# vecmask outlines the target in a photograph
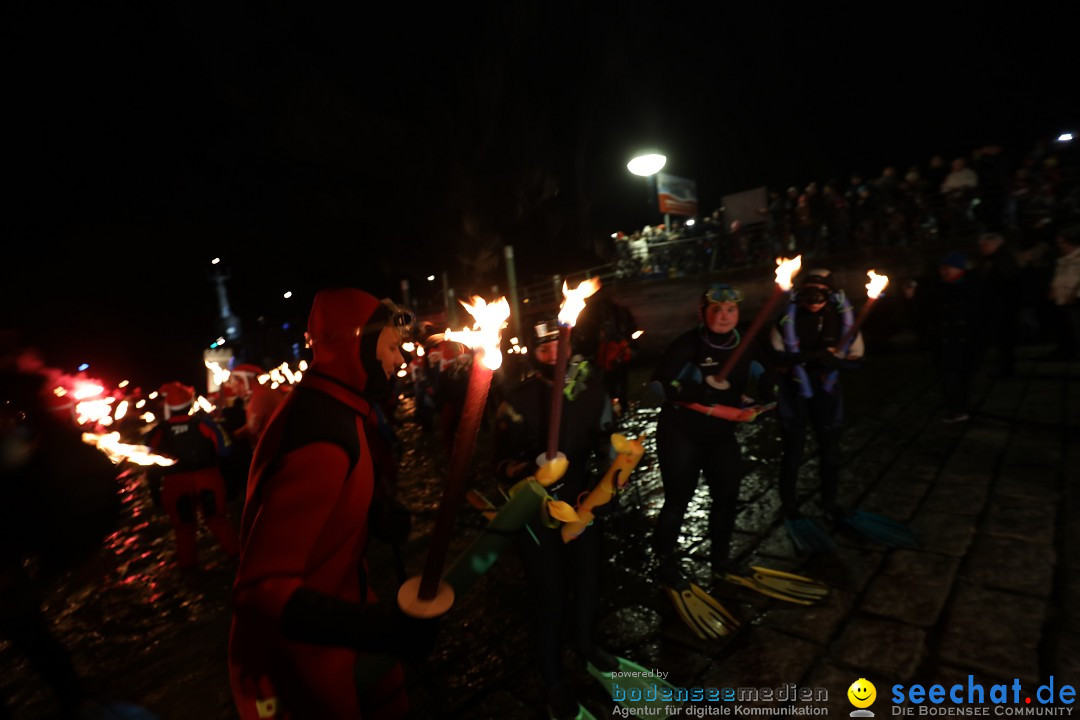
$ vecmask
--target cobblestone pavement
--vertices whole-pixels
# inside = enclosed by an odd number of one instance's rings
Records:
[[[655,565],[648,541],[663,499],[652,437],[657,411],[634,408],[624,419],[624,433],[646,433],[648,450],[616,515],[605,523],[600,636],[604,646],[643,665],[671,672],[670,682],[683,687],[775,687],[788,684],[829,690],[829,715],[846,717],[851,708],[843,693],[856,678],[866,677],[885,698],[894,683],[966,682],[970,673],[986,686],[1016,678],[1031,690],[1052,675],[1062,682],[1080,685],[1080,466],[1076,438],[1080,420],[1080,366],[1035,360],[1046,348],[1026,348],[1015,379],[976,378],[974,418],[964,425],[942,423],[941,395],[928,356],[912,350],[879,355],[845,380],[846,413],[841,500],[910,523],[921,539],[915,550],[887,550],[838,534],[839,552],[832,558],[798,558],[777,516],[778,429],[771,418],[740,429],[746,470],[732,551],[743,561],[798,571],[825,580],[833,589],[826,601],[805,609],[728,586],[710,586],[717,597],[741,620],[741,629],[721,642],[702,643],[684,626],[652,577]],[[145,490],[133,477],[126,491],[131,514],[100,566],[82,569],[51,588],[48,612],[86,680],[104,696],[144,704],[165,719],[235,718],[228,691],[224,652],[228,623],[227,589],[234,569],[203,536],[203,573],[179,577],[167,562],[172,548],[164,519],[151,513]],[[458,602],[430,659],[407,666],[410,695],[418,718],[541,718],[543,699],[531,652],[531,597],[515,554],[508,553]],[[413,537],[402,553],[409,573],[420,572],[441,489],[438,440],[420,433],[407,415],[402,423],[404,500],[416,514]],[[18,718],[51,718],[50,696],[22,659],[0,645],[0,689]],[[691,507],[682,539],[689,567],[708,585],[707,494],[702,486]],[[567,651],[565,658],[568,682],[597,717],[611,717],[613,705]],[[372,577],[392,593],[395,561],[387,548],[374,545],[370,559]],[[467,509],[462,514],[452,556],[483,526],[482,516]],[[808,461],[799,480],[808,514],[815,514],[816,462]],[[486,468],[490,439],[481,432],[476,484],[496,494]],[[649,370],[639,367],[636,385]]]
[[[910,523],[921,539],[915,550],[888,550],[840,534],[836,557],[799,559],[779,521],[776,490],[778,435],[773,420],[741,430],[748,473],[742,489],[733,550],[744,562],[794,570],[825,580],[834,590],[824,602],[806,609],[729,586],[712,586],[713,593],[743,622],[740,630],[722,642],[703,643],[686,628],[651,577],[655,566],[647,540],[663,499],[652,443],[620,513],[605,528],[604,598],[600,631],[605,646],[646,666],[668,670],[675,685],[686,687],[777,687],[790,683],[829,690],[830,715],[848,715],[847,686],[862,676],[877,684],[879,695],[896,683],[966,683],[969,673],[986,686],[1016,678],[1032,691],[1051,675],[1075,685],[1080,681],[1080,476],[1075,439],[1080,421],[1080,389],[1075,366],[1037,361],[1038,348],[1025,352],[1015,379],[976,378],[973,420],[965,424],[944,424],[940,390],[927,356],[909,352],[879,357],[845,381],[847,412],[841,501]],[[512,559],[498,565],[460,609],[461,642],[445,643],[417,677],[417,710],[431,716],[538,718],[542,698],[516,623],[527,622],[528,592]],[[700,486],[684,530],[683,545],[702,585],[708,581],[707,492]],[[566,653],[567,670],[583,702],[599,717],[610,716],[612,705]],[[808,514],[815,514],[816,461],[806,463],[799,479]],[[627,433],[651,432],[656,412],[641,410],[624,423]],[[484,600],[488,591],[502,597],[499,615]]]

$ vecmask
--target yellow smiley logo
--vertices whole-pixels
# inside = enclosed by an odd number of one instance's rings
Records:
[[[866,708],[873,704],[876,697],[876,688],[872,683],[864,678],[860,678],[850,686],[847,693],[850,702],[857,708]]]

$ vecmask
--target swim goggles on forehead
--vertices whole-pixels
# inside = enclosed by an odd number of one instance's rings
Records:
[[[403,340],[407,340],[413,337],[416,317],[412,311],[406,308],[398,306],[387,298],[382,301],[388,309],[390,313],[389,324],[396,329]]]
[[[715,284],[708,287],[704,294],[704,298],[707,303],[713,303],[732,302],[736,303],[741,302],[744,298],[743,293],[738,289],[726,284]]]

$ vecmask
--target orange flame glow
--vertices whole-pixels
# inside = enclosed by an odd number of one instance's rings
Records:
[[[876,300],[885,289],[889,282],[889,278],[884,275],[877,275],[872,269],[867,272],[870,282],[866,284],[867,294],[868,298]]]
[[[490,370],[499,369],[503,360],[500,345],[501,330],[506,327],[510,311],[509,304],[504,296],[489,305],[482,297],[473,296],[473,305],[462,301],[462,305],[474,319],[473,328],[460,331],[447,330],[444,336],[447,340],[458,342],[473,348],[483,365]]]
[[[793,284],[792,278],[801,268],[801,254],[793,259],[776,258],[777,268],[775,275],[775,282],[782,290],[787,291],[791,290]]]
[[[580,283],[575,289],[570,290],[568,284],[564,281],[562,290],[564,298],[558,317],[560,325],[574,327],[576,323],[578,316],[585,306],[585,300],[597,292],[601,287],[600,277],[594,277]]]
[[[146,446],[121,443],[119,432],[103,434],[83,433],[82,438],[85,443],[94,446],[105,454],[115,465],[125,460],[142,466],[157,465],[165,467],[176,464],[176,460],[151,453]]]

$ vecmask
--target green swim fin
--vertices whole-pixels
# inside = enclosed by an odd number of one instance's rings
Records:
[[[578,713],[572,720],[597,720],[596,716],[594,715],[582,705],[578,705]],[[552,720],[559,720],[549,713],[548,717]]]
[[[671,599],[682,620],[703,640],[716,640],[727,636],[740,626],[738,621],[714,598],[697,585],[683,579],[680,583],[663,587]]]
[[[751,566],[752,574],[748,576],[738,575],[731,573],[717,574],[717,577],[767,596],[793,603],[805,605],[813,604],[828,595],[830,589],[824,583],[802,576],[759,566]]]
[[[605,689],[613,701],[627,709],[648,708],[648,716],[663,719],[669,717],[669,712],[679,707],[680,703],[674,702],[675,688],[669,683],[650,671],[628,659],[612,656],[618,665],[612,671],[606,672],[600,670],[591,662],[587,662],[586,669]]]
[[[858,510],[852,511],[843,511],[836,514],[835,518],[838,523],[856,532],[871,541],[893,548],[909,548],[917,546],[918,540],[914,532],[906,525],[879,514]]]

